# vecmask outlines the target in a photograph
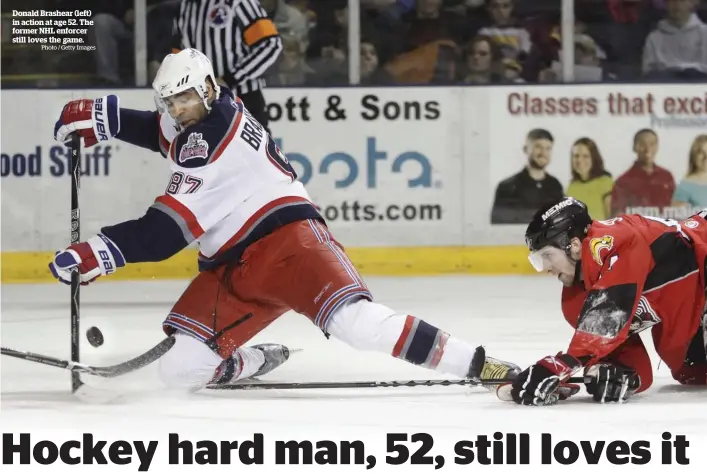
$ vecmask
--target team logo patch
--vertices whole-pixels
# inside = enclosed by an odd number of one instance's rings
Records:
[[[203,139],[203,135],[200,133],[191,133],[188,137],[187,142],[181,147],[178,160],[181,164],[191,159],[201,158],[204,159],[208,158],[208,152],[209,146],[207,141]]]
[[[613,247],[614,240],[612,236],[608,235],[604,235],[604,236],[592,239],[590,241],[589,245],[591,254],[595,262],[600,265],[603,265],[601,254],[601,250],[606,250],[610,251]]]
[[[207,22],[210,27],[215,28],[223,28],[227,25],[230,20],[231,14],[229,9],[226,5],[218,4],[212,8],[209,12],[207,16]]]
[[[688,228],[689,228],[693,229],[698,227],[699,223],[694,220],[690,219],[686,220],[683,225]]]

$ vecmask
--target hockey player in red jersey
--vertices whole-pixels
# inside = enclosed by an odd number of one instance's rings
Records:
[[[569,377],[580,373],[591,378],[586,388],[596,402],[624,402],[635,393],[643,392],[651,386],[653,379],[651,361],[638,333],[650,328],[657,353],[670,369],[675,380],[683,384],[707,385],[705,297],[705,268],[707,253],[707,212],[679,221],[625,214],[605,221],[592,221],[584,204],[571,197],[540,208],[526,230],[526,242],[530,251],[529,259],[535,269],[557,277],[563,283],[562,310],[567,321],[576,329],[566,351],[545,357],[521,373],[511,385],[510,395],[516,403],[524,405],[550,405],[575,394],[581,387],[565,383]]]
[[[516,374],[518,367],[485,356],[485,351],[452,336],[421,319],[378,304],[339,243],[335,239],[287,159],[272,138],[230,91],[218,87],[210,61],[198,50],[188,49],[165,57],[153,84],[159,111],[144,111],[122,108],[117,96],[69,101],[55,127],[55,139],[64,143],[70,133],[79,133],[86,146],[114,138],[163,154],[173,171],[166,190],[140,218],[105,227],[96,235],[57,254],[49,266],[56,279],[69,283],[71,270],[78,265],[82,282],[87,284],[130,263],[165,260],[193,243],[199,243],[199,272],[163,321],[164,332],[175,336],[175,345],[158,361],[161,378],[168,386],[196,389],[212,384],[229,384],[269,372],[289,359],[289,349],[277,343],[247,347],[245,343],[290,309],[306,316],[327,336],[331,335],[357,349],[377,351],[426,368],[464,378],[501,378]]]

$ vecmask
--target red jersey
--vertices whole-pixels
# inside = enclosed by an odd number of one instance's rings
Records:
[[[616,361],[634,367],[641,377],[641,392],[650,386],[652,379],[650,360],[638,334],[646,329],[653,327],[652,334],[656,350],[661,359],[674,371],[683,365],[687,349],[699,326],[705,305],[705,258],[707,254],[707,221],[697,215],[682,222],[631,215],[623,215],[606,221],[594,221],[582,246],[581,268],[583,282],[562,291],[562,307],[565,318],[576,329],[567,353],[583,361],[586,367],[602,360]]]

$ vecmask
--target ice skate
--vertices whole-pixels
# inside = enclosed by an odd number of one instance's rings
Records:
[[[517,376],[521,371],[520,367],[512,363],[504,361],[487,356],[483,347],[479,346],[476,351],[471,363],[467,377],[471,380],[499,380],[499,385],[490,384],[483,385],[490,390],[495,390],[501,384]]]
[[[265,343],[237,349],[232,356],[227,359],[219,366],[213,379],[211,380],[210,385],[226,385],[235,384],[257,380],[256,377],[266,374],[278,367],[288,360],[290,355],[290,350],[284,345],[272,343]]]
[[[252,348],[260,350],[264,354],[265,360],[264,364],[250,377],[257,377],[268,373],[281,365],[289,359],[290,351],[286,346],[280,344],[270,343],[260,344],[252,346]]]

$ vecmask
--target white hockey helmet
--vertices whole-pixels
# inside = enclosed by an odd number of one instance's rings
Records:
[[[175,54],[169,54],[164,58],[152,84],[155,94],[155,101],[158,108],[162,113],[168,112],[169,98],[193,88],[208,111],[211,109],[207,99],[208,95],[205,79],[209,78],[213,84],[216,98],[220,96],[220,87],[217,83],[211,62],[205,54],[190,47]]]

